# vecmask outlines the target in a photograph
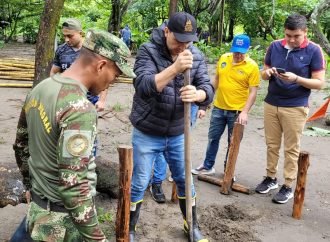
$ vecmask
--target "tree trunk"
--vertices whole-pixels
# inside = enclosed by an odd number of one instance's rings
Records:
[[[219,24],[218,39],[219,46],[221,46],[223,40],[223,36],[224,22],[225,6],[225,0],[222,0],[221,3],[221,8]]]
[[[119,0],[111,0],[112,6],[112,10],[109,18],[108,25],[108,32],[110,32],[118,36],[121,28],[122,18],[124,14],[125,14],[127,10],[129,5],[131,4],[132,0],[123,1]]]
[[[228,32],[228,41],[232,41],[234,36],[234,33],[235,21],[233,17],[230,17],[228,29],[229,29]]]
[[[112,9],[109,20],[108,27],[108,31],[117,35],[119,34],[120,28],[121,27],[120,24],[120,0],[113,0],[111,1],[112,5]]]
[[[64,4],[64,0],[45,0],[44,10],[41,19],[37,38],[35,60],[35,79],[33,85],[33,87],[37,85],[41,81],[49,76],[51,65],[54,55],[54,41],[56,33],[56,28],[58,24],[60,17],[61,10],[63,9]]]
[[[170,0],[169,7],[169,19],[176,11],[177,13],[177,10],[178,0]]]
[[[323,12],[330,8],[330,0],[324,0],[317,5],[313,11],[313,12],[311,15],[311,26],[312,30],[320,45],[329,56],[330,54],[330,44],[329,42],[322,32],[320,27],[319,26],[320,21],[319,20],[320,16],[322,13]]]

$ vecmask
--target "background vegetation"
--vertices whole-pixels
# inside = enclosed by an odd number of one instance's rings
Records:
[[[65,18],[72,17],[80,19],[84,29],[95,27],[107,30],[117,34],[122,26],[127,24],[131,27],[134,44],[132,52],[135,52],[139,45],[148,40],[151,30],[160,25],[169,15],[170,4],[175,5],[177,10],[190,12],[197,18],[199,27],[201,32],[206,31],[211,34],[208,45],[204,39],[197,44],[207,57],[210,62],[215,62],[220,55],[229,50],[229,44],[235,34],[245,33],[251,36],[253,46],[249,54],[261,65],[265,49],[272,40],[283,37],[283,21],[290,13],[297,12],[304,15],[309,19],[313,10],[320,1],[314,0],[298,0],[294,1],[288,0],[195,0],[179,0],[175,1],[171,0],[70,0],[65,2],[57,30],[57,41],[62,43],[60,25]],[[2,22],[0,30],[0,47],[6,42],[18,39],[28,43],[36,43],[41,16],[45,5],[49,1],[39,0],[2,0],[0,4],[0,21]],[[326,37],[330,38],[330,12],[325,11],[320,18],[320,26]],[[310,38],[314,40],[313,31],[309,31]],[[221,29],[221,20],[223,12],[223,24]]]

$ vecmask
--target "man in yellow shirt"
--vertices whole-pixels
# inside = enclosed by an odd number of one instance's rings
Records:
[[[246,126],[248,119],[248,113],[255,101],[257,92],[257,89],[260,82],[258,66],[255,61],[248,57],[246,54],[250,46],[250,38],[246,35],[238,35],[234,37],[231,49],[230,48],[231,53],[227,53],[221,56],[217,64],[216,76],[213,85],[216,92],[210,123],[208,138],[208,144],[205,158],[203,163],[192,171],[193,175],[202,174],[214,174],[215,172],[214,165],[219,146],[220,139],[227,125],[228,127],[228,148],[231,135],[235,121]],[[227,152],[224,166],[226,166],[228,152],[227,148]]]

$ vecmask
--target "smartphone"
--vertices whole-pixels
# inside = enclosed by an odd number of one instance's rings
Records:
[[[277,72],[280,74],[282,74],[286,72],[287,71],[283,68],[276,68]]]

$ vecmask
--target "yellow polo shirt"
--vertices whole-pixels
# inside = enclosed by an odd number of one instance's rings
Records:
[[[250,58],[246,56],[245,60],[239,63],[233,63],[233,53],[227,53],[221,56],[217,64],[217,72],[219,79],[218,87],[216,91],[216,95],[214,101],[214,106],[221,109],[228,110],[239,110],[241,111],[244,107],[248,98],[249,92],[249,87],[255,87],[259,86],[260,80],[259,70],[258,66],[255,61]]]

